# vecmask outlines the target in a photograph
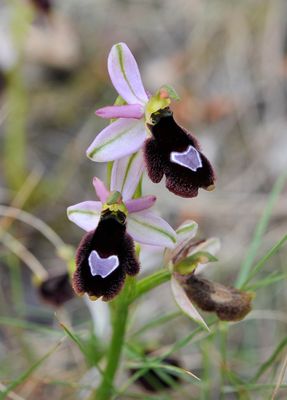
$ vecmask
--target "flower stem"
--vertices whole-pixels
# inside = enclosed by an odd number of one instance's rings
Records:
[[[135,284],[135,279],[131,277],[127,277],[125,285],[117,299],[111,302],[112,310],[112,323],[113,331],[107,357],[107,363],[102,380],[97,390],[89,400],[109,400],[113,394],[113,383],[120,361],[122,350],[124,343],[125,334],[128,317],[128,308],[131,300],[134,296]]]
[[[134,291],[134,295],[131,299],[131,303],[132,302],[139,297],[145,293],[162,284],[170,280],[171,276],[171,272],[167,269],[162,269],[142,279],[137,283],[135,293]]]

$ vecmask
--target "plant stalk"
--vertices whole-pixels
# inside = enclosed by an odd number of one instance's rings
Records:
[[[112,327],[113,329],[111,341],[109,347],[107,358],[107,362],[101,382],[97,390],[92,395],[91,400],[110,400],[113,394],[113,384],[119,365],[124,342],[126,329],[128,318],[128,309],[130,300],[133,296],[135,287],[135,279],[131,277],[127,277],[125,285],[123,289],[117,298],[117,299],[111,302],[112,312]]]

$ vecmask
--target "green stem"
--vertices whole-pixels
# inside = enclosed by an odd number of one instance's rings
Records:
[[[102,380],[96,392],[93,393],[90,400],[110,400],[113,393],[113,383],[119,364],[122,350],[124,343],[125,334],[128,317],[128,307],[133,301],[143,294],[169,280],[171,273],[166,269],[157,272],[147,277],[142,279],[135,285],[135,278],[128,277],[125,284],[124,288],[115,301],[111,302],[112,310],[112,325],[113,331],[108,353],[107,358],[107,363]]]
[[[145,293],[162,284],[170,280],[171,276],[171,272],[167,269],[162,269],[142,279],[137,283],[135,292],[133,297],[130,302],[132,302],[139,297]]]
[[[128,308],[132,297],[134,296],[135,282],[135,278],[128,277],[124,287],[117,299],[111,302],[112,310],[112,325],[113,331],[107,357],[107,363],[102,380],[97,390],[89,400],[110,400],[113,393],[113,382],[119,366],[122,350],[124,343],[125,334],[128,317]]]

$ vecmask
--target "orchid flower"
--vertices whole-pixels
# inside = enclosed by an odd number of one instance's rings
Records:
[[[87,201],[68,207],[68,218],[80,227],[88,232],[94,230],[97,226],[99,222],[101,213],[106,201],[113,191],[117,191],[121,193],[123,202],[126,208],[127,218],[127,231],[133,238],[137,242],[156,246],[172,248],[176,242],[176,235],[173,229],[160,217],[149,210],[154,204],[156,200],[155,196],[150,195],[135,199],[131,198],[136,188],[142,172],[143,164],[142,154],[140,152],[117,161],[113,165],[111,181],[111,191],[106,188],[104,184],[99,178],[95,177],[93,183],[97,196],[101,201]]]
[[[177,95],[173,89],[168,86],[161,87],[153,96],[149,96],[144,88],[136,61],[128,47],[125,43],[120,43],[113,46],[108,57],[108,69],[111,80],[120,97],[124,100],[125,104],[104,107],[97,110],[96,114],[102,118],[117,119],[99,133],[87,150],[87,156],[94,161],[102,162],[116,160],[133,153],[144,147],[145,162],[150,179],[155,183],[159,183],[165,174],[166,178],[166,186],[168,190],[182,197],[192,197],[196,196],[200,187],[209,190],[213,190],[215,178],[213,170],[208,160],[200,151],[198,143],[194,137],[176,124],[169,108],[172,99],[178,99]]]
[[[155,196],[146,196],[135,199],[131,198],[137,186],[142,173],[143,163],[143,155],[139,152],[129,157],[124,158],[115,162],[112,171],[110,190],[108,190],[100,179],[95,176],[93,183],[95,190],[100,201],[86,201],[69,207],[67,211],[69,219],[88,232],[84,237],[79,247],[76,258],[77,269],[74,275],[73,284],[75,291],[79,294],[87,292],[92,299],[103,296],[103,300],[109,300],[117,294],[123,285],[126,274],[131,275],[137,274],[139,270],[139,265],[135,255],[133,239],[137,242],[171,248],[176,242],[176,235],[173,229],[161,218],[149,210],[155,202]]]

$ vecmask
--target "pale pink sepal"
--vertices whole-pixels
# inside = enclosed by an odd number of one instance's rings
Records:
[[[176,235],[175,231],[171,228],[169,224],[160,217],[148,210],[144,210],[139,212],[128,215],[128,220],[127,227],[128,233],[132,236],[134,240],[140,243],[154,245],[152,246],[167,247],[173,247],[176,242]]]
[[[111,177],[111,185],[110,187],[112,191],[119,191],[122,195],[124,201],[132,198],[134,194],[140,180],[142,174],[144,170],[144,162],[142,150],[138,152],[133,154],[115,161],[113,165]]]
[[[108,71],[113,85],[121,97],[129,104],[139,104],[137,103],[145,104],[148,100],[148,98],[142,82],[138,66],[134,57],[127,45],[124,43],[118,43],[112,47],[108,57]]]
[[[99,178],[95,177],[93,179],[93,185],[95,189],[97,196],[102,203],[105,203],[110,194],[109,190],[107,189],[105,185]]]
[[[184,290],[180,284],[173,275],[171,281],[171,287],[174,298],[176,302],[179,307],[183,312],[185,314],[196,322],[202,327],[206,330],[209,331],[209,329],[207,325],[197,310],[193,305],[187,296]]]
[[[85,201],[72,206],[68,207],[67,212],[68,219],[83,229],[88,232],[93,230],[97,227],[100,217],[102,207],[102,203],[98,201]]]
[[[102,118],[108,119],[123,118],[129,118],[140,119],[143,117],[144,113],[144,109],[142,105],[140,104],[127,104],[129,105],[111,106],[106,106],[95,111],[96,115]]]
[[[150,195],[148,195],[143,197],[135,199],[131,199],[126,201],[125,204],[129,213],[133,213],[145,210],[146,209],[151,208],[154,204],[156,200],[156,196]]]
[[[112,161],[121,158],[138,151],[143,144],[146,136],[144,122],[136,119],[123,119],[121,118],[109,125],[99,133],[87,150],[87,157],[94,161],[101,162]]]

